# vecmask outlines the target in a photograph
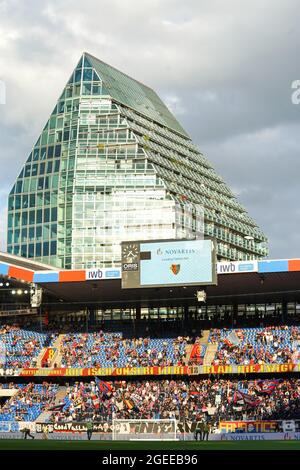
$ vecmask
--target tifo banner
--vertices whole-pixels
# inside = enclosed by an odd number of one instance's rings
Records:
[[[87,428],[86,423],[81,423],[71,422],[69,423],[36,423],[35,427],[37,433],[81,433],[86,432]],[[177,421],[177,429],[179,433],[194,433],[196,428],[197,423],[194,421]],[[99,433],[112,433],[112,423],[104,422],[100,422],[98,423],[93,423],[93,431]],[[153,422],[143,421],[143,431],[147,432],[151,432],[151,429],[153,429]]]
[[[275,432],[276,421],[262,421],[254,422],[232,422],[235,423],[244,423],[243,427],[236,428],[236,431],[225,431],[214,433],[209,435],[209,440],[266,440],[270,439],[275,440],[280,440],[295,439],[300,440],[300,433],[288,431],[284,432]],[[72,422],[70,423],[35,423],[35,432],[39,434],[43,433],[50,434],[79,434],[86,433],[87,429],[87,423],[81,423]],[[177,421],[177,431],[179,435],[191,436],[189,437],[194,440],[194,434],[198,423],[194,421]],[[104,422],[93,423],[93,432],[104,435],[108,435],[112,434],[112,423]],[[153,431],[153,427],[156,423],[143,421],[143,432],[148,433]]]
[[[241,339],[238,336],[236,332],[237,331],[232,330],[230,334],[227,337],[225,341],[226,343],[227,341],[228,346],[239,345],[241,343]]]
[[[66,432],[70,433],[87,432],[87,423],[80,423],[72,422],[70,423],[36,423],[35,427],[36,433],[59,433]],[[103,422],[101,423],[93,423],[93,431],[103,433],[112,433],[112,423]]]
[[[239,431],[246,433],[256,433],[275,432],[278,426],[277,421],[221,421],[219,424],[219,428],[222,433],[231,433]]]
[[[192,367],[184,366],[169,366],[165,367],[155,366],[153,367],[111,368],[35,368],[22,369],[19,375],[22,376],[84,376],[113,376],[111,377],[120,376],[151,375],[187,375],[192,373]]]
[[[289,363],[287,364],[264,364],[242,365],[228,365],[224,366],[222,365],[202,366],[201,369],[203,374],[239,374],[262,373],[275,373],[294,372],[298,372],[300,369],[300,364],[295,364]]]
[[[198,360],[200,360],[201,357],[203,357],[204,349],[202,345],[197,343],[195,343],[191,351],[190,357],[191,359],[196,358]]]
[[[95,367],[91,368],[29,368],[23,369],[10,375],[15,375],[23,377],[43,376],[48,377],[79,376],[100,376],[107,377],[130,376],[150,376],[173,375],[214,375],[231,374],[276,373],[300,372],[300,364],[257,364],[255,365],[247,365],[236,366],[232,365],[224,366],[174,366],[160,367],[160,366],[116,368],[99,368]]]
[[[49,359],[51,362],[56,352],[56,349],[51,347],[47,347],[45,352],[41,360],[41,364],[43,368],[44,367],[47,365]]]

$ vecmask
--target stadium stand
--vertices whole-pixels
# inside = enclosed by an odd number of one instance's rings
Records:
[[[56,337],[56,333],[43,333],[34,330],[21,328],[17,325],[2,325],[0,329],[1,352],[0,363],[1,367],[12,367],[17,368],[24,367],[28,367],[36,365],[37,356],[44,347],[50,346]]]
[[[58,384],[49,384],[44,382],[43,384],[10,384],[9,388],[14,390],[14,394],[4,405],[0,410],[0,421],[35,421],[43,411],[47,405],[51,405],[55,398],[58,388]]]
[[[1,397],[0,422],[41,422],[43,415],[50,423],[85,422],[91,419],[95,422],[110,422],[114,419],[163,419],[175,417],[180,420],[208,419],[215,428],[220,420],[243,420],[300,419],[300,379],[287,377],[245,379],[221,378],[215,375],[208,378],[161,378],[105,381],[100,379],[80,381],[70,378],[70,383],[65,384],[63,379],[56,383],[40,383],[40,378],[31,384],[2,384],[0,390],[13,389],[13,396]],[[46,332],[39,332],[37,326],[1,325],[0,336],[6,348],[5,366],[15,365],[25,368],[35,364],[38,356],[49,346],[60,344],[61,367],[121,367],[159,365],[180,365],[187,362],[191,364],[202,364],[209,355],[216,355],[210,359],[213,365],[262,364],[299,363],[300,327],[286,325],[261,327],[212,329],[200,338],[192,335],[172,337],[165,334],[161,337],[152,338],[146,335],[136,338],[130,334],[129,330],[78,332],[76,326],[63,332],[52,327]],[[193,350],[197,348],[197,356],[193,356]]]
[[[163,366],[174,365],[182,365],[186,354],[186,346],[190,338],[181,337],[175,338],[124,338],[122,332],[109,333],[101,331],[97,333],[66,334],[62,343],[62,366],[81,367],[89,367],[93,366],[108,367],[127,367],[157,365]]]
[[[94,381],[88,383],[80,382],[67,386],[66,395],[62,402],[61,409],[53,414],[51,418],[53,422],[77,422],[90,420],[99,421],[117,419],[159,419],[172,418],[192,420],[207,416],[215,425],[221,420],[242,420],[300,419],[300,379],[233,380],[215,379],[198,379],[196,380],[154,380],[132,381],[104,382],[104,390],[100,392],[98,384]]]
[[[249,380],[202,379],[192,380],[153,380],[105,382],[101,381],[79,382],[60,387],[56,384],[43,382],[42,384],[17,384],[3,385],[2,388],[11,388],[15,393],[4,405],[0,411],[0,421],[38,421],[42,413],[55,408],[50,415],[49,422],[85,422],[90,419],[109,422],[113,419],[162,419],[174,417],[181,420],[194,420],[204,417],[209,419],[213,425],[217,425],[219,421],[242,420],[300,419],[300,379],[281,379]],[[55,397],[60,394],[60,403],[55,402]],[[61,396],[60,391],[66,396]]]
[[[283,326],[271,326],[263,328],[259,327],[255,328],[225,329],[212,329],[209,339],[209,343],[213,344],[217,344],[217,350],[214,358],[212,362],[213,365],[224,365],[233,364],[240,365],[271,363],[275,363],[279,364],[286,363],[297,362],[299,358],[299,347],[300,331],[299,327],[282,325]]]
[[[38,326],[23,327],[15,325],[1,325],[0,330],[1,351],[0,358],[0,366],[7,368],[25,368],[41,366],[40,359],[45,347],[54,346],[58,349],[54,360],[43,364],[44,367],[52,367],[58,364],[62,367],[125,367],[194,365],[237,365],[298,363],[300,356],[300,328],[296,326],[289,326],[285,325],[264,327],[211,329],[205,344],[202,338],[190,335],[172,337],[166,333],[161,337],[141,336],[137,338],[123,331],[106,331],[78,332],[74,326],[72,331],[61,333],[58,327],[54,330],[53,326],[45,332],[38,331]],[[196,356],[193,356],[193,347],[196,343],[200,346]]]

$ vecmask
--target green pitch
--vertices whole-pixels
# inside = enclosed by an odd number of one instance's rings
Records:
[[[225,441],[197,442],[193,441],[179,442],[163,442],[149,441],[145,442],[115,441],[76,441],[38,440],[0,440],[0,451],[3,450],[97,450],[101,451],[126,450],[128,451],[133,450],[179,450],[244,450],[300,450],[300,441]]]

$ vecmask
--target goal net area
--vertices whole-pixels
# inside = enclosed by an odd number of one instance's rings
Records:
[[[175,419],[150,419],[146,420],[132,419],[123,419],[125,420],[115,419],[112,424],[112,436],[113,440],[170,440],[172,441],[177,440],[177,423]]]

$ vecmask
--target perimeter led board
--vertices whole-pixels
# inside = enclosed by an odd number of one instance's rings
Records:
[[[159,241],[142,241],[122,242],[122,288],[135,288],[158,287],[217,284],[216,265],[216,250],[214,240],[161,240]]]

